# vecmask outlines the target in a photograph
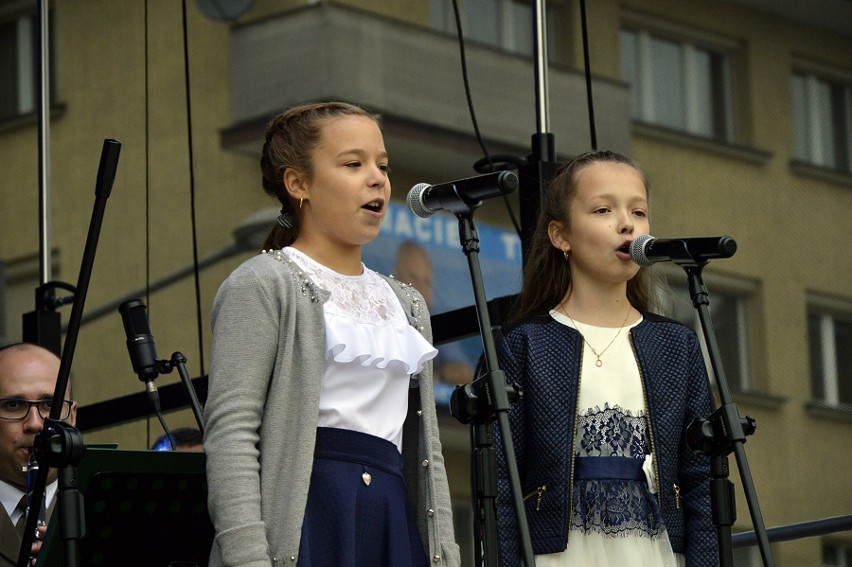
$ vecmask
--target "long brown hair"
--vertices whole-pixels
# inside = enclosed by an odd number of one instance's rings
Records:
[[[323,126],[331,119],[343,116],[366,116],[381,125],[381,117],[359,106],[344,102],[333,101],[304,104],[292,107],[275,117],[266,127],[265,141],[260,162],[263,188],[266,193],[277,198],[282,205],[281,214],[287,218],[289,226],[275,225],[266,239],[263,249],[278,249],[293,243],[298,235],[299,226],[298,203],[287,192],[284,182],[284,172],[289,168],[293,168],[309,179],[313,176],[313,153],[320,140]]]
[[[546,313],[560,303],[571,286],[571,267],[560,250],[551,243],[548,233],[548,226],[553,220],[570,229],[570,205],[577,192],[578,174],[581,169],[596,162],[610,162],[628,165],[639,173],[647,192],[649,187],[646,177],[634,160],[616,152],[601,150],[584,153],[563,165],[550,183],[542,201],[536,227],[529,244],[528,256],[524,270],[522,290],[510,316],[510,321],[517,321]],[[640,268],[639,272],[627,283],[627,298],[638,311],[646,311],[656,303],[652,294],[650,277],[645,268]]]

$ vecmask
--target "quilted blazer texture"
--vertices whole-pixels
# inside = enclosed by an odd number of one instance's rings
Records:
[[[577,408],[580,371],[582,367],[583,342],[579,332],[544,315],[525,321],[506,329],[500,342],[499,361],[508,383],[516,383],[523,391],[522,399],[509,410],[509,421],[523,495],[533,494],[538,486],[547,484],[547,491],[540,500],[531,497],[525,504],[534,555],[562,552],[567,546],[570,520],[574,446],[573,434]],[[708,377],[696,333],[679,322],[652,314],[644,314],[643,321],[631,329],[630,338],[643,382],[651,435],[651,448],[655,452],[660,490],[657,498],[674,552],[685,553],[688,567],[718,566],[717,536],[712,520],[710,496],[710,458],[692,453],[686,442],[686,428],[695,418],[709,418],[711,407]],[[502,566],[519,566],[521,549],[499,429],[495,427],[498,468],[498,523]],[[674,485],[679,487],[679,502],[675,496]]]

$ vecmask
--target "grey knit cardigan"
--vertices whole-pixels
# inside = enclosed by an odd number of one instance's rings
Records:
[[[204,411],[209,513],[216,531],[209,566],[281,567],[296,564],[312,466],[324,356],[324,323],[322,306],[330,294],[316,286],[281,250],[256,256],[243,263],[223,282],[214,301],[212,313],[213,339],[209,377],[209,392]],[[409,505],[416,516],[419,533],[431,565],[451,567],[460,566],[459,550],[454,540],[450,496],[438,432],[432,380],[431,361],[418,376],[419,388],[410,389],[408,415],[403,426],[403,453]],[[388,277],[411,322],[431,343],[430,318],[421,295],[413,288]]]

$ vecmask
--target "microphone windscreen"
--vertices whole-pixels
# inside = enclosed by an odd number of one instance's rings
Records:
[[[426,183],[419,183],[412,187],[407,196],[407,205],[410,211],[417,216],[423,218],[427,218],[435,212],[425,207],[422,200],[423,193],[424,193],[432,186]]]
[[[637,236],[631,243],[629,249],[630,255],[633,262],[642,267],[649,267],[654,263],[647,257],[645,249],[647,245],[655,239],[654,237],[648,234]]]

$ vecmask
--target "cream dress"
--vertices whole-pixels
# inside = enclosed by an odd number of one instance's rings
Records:
[[[601,365],[596,366],[597,358],[585,342],[581,374],[574,456],[591,458],[616,456],[643,459],[644,480],[574,480],[573,503],[567,548],[564,552],[535,556],[536,567],[685,567],[685,559],[682,555],[673,553],[659,510],[656,481],[647,430],[646,410],[641,380],[629,340],[629,329],[636,324],[621,329],[597,327],[575,322],[554,310],[550,314],[556,321],[576,329],[600,352],[606,349],[600,357]]]

